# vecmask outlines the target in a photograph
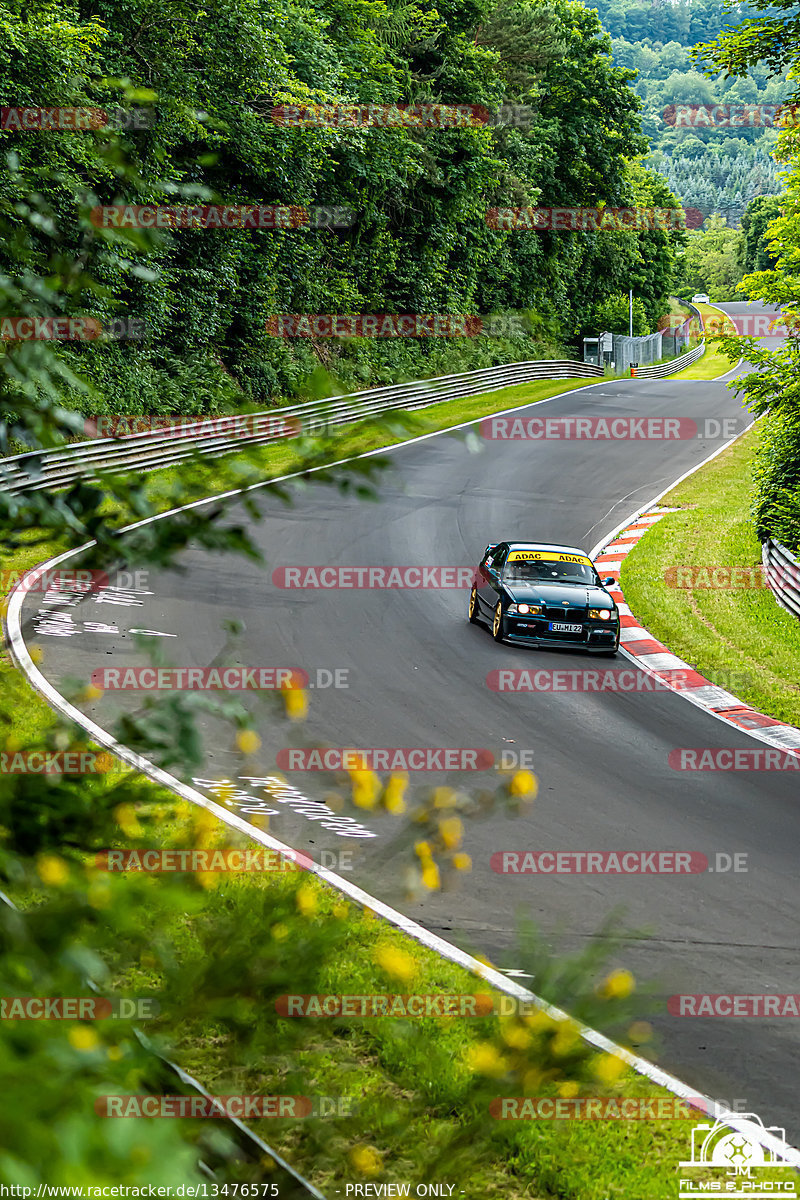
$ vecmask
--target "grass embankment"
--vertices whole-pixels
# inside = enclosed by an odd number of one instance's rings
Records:
[[[533,1065],[526,1095],[667,1096],[662,1090],[633,1075],[615,1076],[617,1060],[604,1055],[592,1056],[595,1086],[570,1083],[570,1030],[555,1026],[542,1014],[525,1018],[311,1019],[282,1022],[288,1036],[298,1037],[297,1025],[312,1025],[301,1044],[290,1040],[279,1054],[241,1064],[236,1055],[236,1039],[206,1019],[185,1017],[175,1057],[215,1094],[296,1092],[289,1080],[294,1072],[313,1082],[314,1094],[350,1097],[357,1120],[332,1118],[325,1122],[252,1122],[254,1129],[331,1196],[343,1182],[370,1179],[413,1184],[429,1178],[454,1185],[454,1195],[522,1198],[558,1196],[564,1200],[603,1200],[612,1195],[636,1196],[638,1200],[663,1200],[674,1185],[677,1165],[690,1141],[691,1120],[538,1120],[511,1122],[493,1119],[488,1110],[490,1096],[519,1096],[523,1090],[503,1073],[520,1053],[531,1053]],[[314,986],[304,982],[288,990],[338,995],[490,993],[491,988],[367,915],[350,910],[348,918],[338,917],[337,959],[322,966]],[[220,886],[228,917],[245,923],[269,907],[271,890],[278,905],[286,902],[286,883],[237,877]],[[328,888],[314,887],[317,910],[312,920],[330,923],[339,902]],[[275,1021],[274,1000],[266,997],[250,1010],[262,1028]],[[479,1097],[469,1092],[468,1079],[473,1070],[486,1071]],[[262,927],[262,945],[272,937],[271,922]],[[204,951],[200,942],[187,949],[193,958]],[[559,1029],[566,1045],[558,1049]],[[411,958],[413,974],[404,973]]]
[[[637,544],[623,563],[621,581],[626,600],[639,620],[671,650],[706,675],[723,683],[726,678],[734,680],[733,693],[757,708],[781,720],[800,726],[800,686],[797,681],[797,663],[800,656],[800,623],[776,604],[768,587],[725,590],[711,587],[688,589],[666,585],[665,572],[677,566],[758,566],[761,562],[761,548],[750,521],[751,466],[760,431],[757,425],[727,450],[676,487],[660,502],[681,510],[667,515]]]
[[[693,316],[692,311],[688,305],[672,295],[669,299],[669,312],[671,316],[683,319],[689,319]]]
[[[732,370],[735,364],[720,353],[716,343],[708,343],[705,354],[696,361],[669,378],[680,380],[708,380],[716,378]],[[716,332],[729,331],[735,335],[736,329],[732,321],[719,309],[712,305],[699,303],[694,306],[699,310],[705,321],[713,320],[713,327]]]
[[[489,1108],[500,1096],[669,1098],[664,1091],[621,1069],[618,1058],[584,1048],[571,1021],[556,1022],[543,1013],[477,1017],[282,1018],[276,1008],[279,995],[487,996],[491,988],[303,875],[221,875],[193,878],[179,894],[180,877],[94,874],[95,904],[105,911],[122,888],[143,929],[147,953],[116,982],[129,995],[157,995],[163,1007],[158,1019],[139,1024],[214,1095],[329,1097],[333,1114],[324,1118],[249,1120],[248,1124],[317,1186],[334,1196],[345,1181],[410,1183],[447,1182],[456,1196],[601,1200],[613,1195],[660,1200],[674,1187],[677,1162],[686,1157],[693,1119],[498,1120]],[[205,814],[181,815],[173,799],[150,787],[153,801],[125,814],[123,844],[235,846],[238,837]],[[134,1120],[132,1151],[140,1155],[146,1178],[148,1126]],[[569,984],[577,993],[585,988],[586,974],[572,971]],[[125,1055],[125,1032],[111,1029],[118,1055]],[[269,1163],[263,1163],[254,1178],[269,1179]],[[131,1074],[130,1090],[142,1092],[137,1075]],[[148,822],[158,822],[158,834],[148,833]]]
[[[541,1015],[525,1020],[430,1018],[408,1021],[389,1019],[286,1022],[277,1040],[282,1053],[276,1055],[275,976],[283,972],[286,990],[333,993],[486,993],[486,985],[349,904],[330,888],[292,876],[234,875],[194,881],[194,903],[168,917],[152,916],[154,959],[124,981],[137,994],[170,983],[154,957],[156,945],[170,947],[166,960],[194,964],[194,985],[175,1012],[166,1008],[157,1026],[171,1053],[213,1093],[280,1094],[290,1091],[353,1098],[356,1114],[323,1120],[254,1122],[268,1141],[323,1188],[344,1180],[412,1182],[433,1178],[469,1195],[603,1200],[613,1194],[660,1200],[674,1188],[677,1164],[689,1148],[690,1122],[661,1120],[495,1121],[487,1114],[488,1095],[665,1095],[638,1077],[620,1074],[618,1060],[593,1053],[576,1069],[574,1029],[555,1027]],[[441,427],[574,388],[575,382],[533,384],[428,409],[424,422]],[[247,984],[239,998],[239,975],[232,971],[229,992],[241,1002],[239,1033],[204,999],[203,973],[213,971],[215,988],[228,969],[226,930],[252,930]],[[140,844],[138,820],[152,804],[154,830],[147,844],[188,845],[181,826],[194,818],[176,815],[173,800],[145,781],[141,811],[120,819],[122,845]],[[25,742],[48,725],[50,710],[22,681],[4,654],[0,683],[14,699],[14,723],[5,735]],[[315,946],[329,942],[336,952],[319,960],[287,940],[283,915],[292,910],[317,927]],[[141,921],[159,912],[160,877],[106,876],[103,887],[141,889]],[[191,467],[191,491],[231,485],[230,473],[220,463]],[[291,470],[294,461],[290,444],[263,449],[257,468],[262,477]],[[404,438],[362,432],[337,439],[337,458]],[[152,473],[147,492],[164,508],[175,501],[176,469]],[[53,542],[20,553],[14,566],[24,570],[65,548]],[[202,814],[204,844],[237,844],[227,828]],[[534,1066],[521,1088],[515,1059],[532,1054]],[[478,1102],[466,1084],[476,1073],[487,1082]],[[303,1088],[286,1086],[300,1074]],[[457,1153],[446,1146],[455,1137]]]

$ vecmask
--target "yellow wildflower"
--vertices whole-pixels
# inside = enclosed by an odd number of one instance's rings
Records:
[[[53,855],[41,855],[37,861],[37,871],[42,882],[50,886],[59,886],[67,882],[69,875],[68,865],[60,857]]]
[[[418,973],[418,964],[412,955],[394,946],[385,945],[377,948],[376,953],[376,960],[386,973],[404,982],[410,982]]]
[[[600,986],[599,991],[602,996],[611,999],[625,999],[635,990],[635,982],[634,977],[628,970],[620,969],[611,972]]]

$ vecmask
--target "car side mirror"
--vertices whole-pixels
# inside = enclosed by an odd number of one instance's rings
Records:
[[[603,587],[606,587],[617,584],[618,580],[612,577],[608,577],[600,581]]]

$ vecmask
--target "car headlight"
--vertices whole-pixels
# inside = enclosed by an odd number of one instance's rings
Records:
[[[609,620],[613,617],[613,610],[604,608],[602,609],[588,609],[588,615],[590,619]]]
[[[538,614],[542,612],[542,606],[530,605],[523,603],[517,604],[512,602],[507,609],[507,613],[511,615],[517,615]]]

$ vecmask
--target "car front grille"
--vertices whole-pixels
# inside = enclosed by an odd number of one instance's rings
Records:
[[[545,608],[545,615],[548,621],[562,621],[572,623],[583,623],[586,619],[586,610],[578,608],[556,607],[549,606]]]

